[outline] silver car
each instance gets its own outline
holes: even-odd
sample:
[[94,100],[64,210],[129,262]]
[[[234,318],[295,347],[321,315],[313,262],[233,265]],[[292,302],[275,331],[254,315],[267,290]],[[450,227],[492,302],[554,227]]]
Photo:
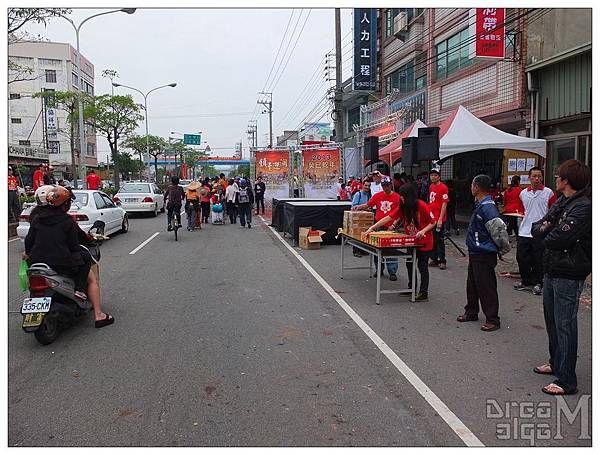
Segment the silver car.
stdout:
[[[129,228],[127,213],[113,202],[108,195],[100,191],[94,190],[73,190],[75,198],[68,213],[86,233],[97,219],[105,222],[105,234],[109,235],[115,232],[127,232]],[[26,237],[30,227],[29,216],[36,204],[28,204],[23,210],[19,218],[19,224],[17,227],[17,235],[22,241]]]
[[157,217],[159,211],[164,213],[165,207],[163,193],[157,185],[153,183],[143,182],[126,182],[119,190],[116,194],[113,199],[121,208],[128,212],[149,212]]

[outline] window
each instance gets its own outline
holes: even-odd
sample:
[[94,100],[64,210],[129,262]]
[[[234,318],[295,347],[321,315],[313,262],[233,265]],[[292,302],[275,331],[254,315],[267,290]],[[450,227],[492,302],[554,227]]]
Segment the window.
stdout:
[[415,90],[415,77],[414,73],[415,69],[414,61],[410,61],[386,77],[386,94],[391,93],[394,89],[398,89],[401,94],[409,93]]
[[469,41],[468,29],[464,29],[436,46],[436,79],[440,80],[461,69],[466,67],[472,63],[472,59],[469,58]]
[[24,146],[29,146],[31,145],[30,140],[19,140],[19,145]]
[[76,73],[72,73],[72,85],[77,88],[78,88],[78,77]]
[[101,194],[101,196],[104,201],[107,208],[114,208],[115,206],[115,204],[111,201],[109,197],[103,194]]
[[389,37],[393,34],[393,30],[394,18],[399,14],[400,10],[401,9],[395,8],[389,8],[386,12],[386,26],[385,37]]
[[102,197],[100,193],[96,192],[93,193],[93,197],[97,209],[102,209],[106,208],[106,203]]
[[94,156],[95,154],[95,148],[93,143],[87,143],[87,148],[86,155],[90,156]]
[[360,124],[360,107],[356,107],[356,108],[349,110],[347,114],[347,131],[348,133],[352,133],[354,131],[353,126],[355,124]]
[[50,70],[46,69],[45,72],[46,82],[49,83],[55,83],[57,82],[56,75],[56,70]]
[[9,99],[13,100],[16,99],[20,99],[21,97],[22,96],[18,93],[10,93],[9,98]]
[[[575,153],[576,143],[575,138],[567,138],[569,139],[547,140],[548,150],[548,162],[547,173],[550,175],[554,175],[560,164],[569,159],[575,158]],[[546,178],[545,181],[547,185],[555,189],[555,179],[551,178]]]
[[11,123],[14,124],[21,124],[22,122],[21,123],[21,118],[11,118]]

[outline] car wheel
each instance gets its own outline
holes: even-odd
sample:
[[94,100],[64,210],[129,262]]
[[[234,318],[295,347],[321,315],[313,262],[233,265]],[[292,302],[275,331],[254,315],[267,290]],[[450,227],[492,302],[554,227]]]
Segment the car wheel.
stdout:
[[129,228],[128,217],[127,215],[124,215],[120,232],[123,233],[127,233]]

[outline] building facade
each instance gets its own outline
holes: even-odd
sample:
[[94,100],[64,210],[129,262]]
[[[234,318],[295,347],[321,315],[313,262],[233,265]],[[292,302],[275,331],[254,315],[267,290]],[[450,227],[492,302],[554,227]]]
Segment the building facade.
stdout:
[[[592,130],[591,123],[592,57],[591,53],[592,41],[592,10],[580,8],[552,9],[537,21],[528,25],[527,34],[527,64],[525,68],[532,107],[531,112],[533,137],[546,138],[547,144],[546,175],[552,175],[560,163],[573,157],[591,166],[592,157],[591,146]],[[555,185],[553,179],[549,178],[546,183],[551,186]]]
[[[72,151],[74,152],[76,164],[79,163],[79,130],[77,121],[74,126],[73,151],[71,141],[70,126],[66,112],[53,104],[51,99],[33,96],[37,93],[52,91],[78,91],[80,87],[90,94],[94,95],[94,65],[81,55],[83,81],[78,81],[76,64],[77,52],[72,46],[66,43],[38,42],[20,42],[8,46],[9,60],[22,68],[29,68],[30,72],[21,80],[9,83],[8,135],[9,153],[9,162],[16,164],[31,165],[40,164],[29,160],[25,161],[23,155],[29,153],[38,156],[37,161],[43,154],[55,170],[55,175],[72,179]],[[97,150],[96,135],[92,128],[86,125],[86,148],[81,158],[87,167],[97,167]]]

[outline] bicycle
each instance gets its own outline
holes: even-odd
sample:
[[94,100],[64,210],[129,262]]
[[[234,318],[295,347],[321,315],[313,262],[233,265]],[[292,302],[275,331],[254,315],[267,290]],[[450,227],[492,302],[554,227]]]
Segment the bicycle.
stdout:
[[179,227],[179,223],[177,219],[177,215],[176,210],[173,210],[171,221],[172,230],[173,230],[175,237],[175,241],[178,241],[178,234],[177,234]]

